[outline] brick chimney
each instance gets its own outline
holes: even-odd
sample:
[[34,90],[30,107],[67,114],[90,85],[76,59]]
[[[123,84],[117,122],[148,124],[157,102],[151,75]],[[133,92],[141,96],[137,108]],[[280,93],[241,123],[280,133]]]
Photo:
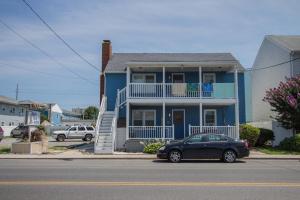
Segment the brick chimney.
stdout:
[[104,84],[105,80],[104,74],[103,74],[108,63],[111,58],[112,54],[112,50],[111,41],[109,40],[103,40],[102,45],[102,68],[100,78],[100,102],[101,104],[102,96],[104,93]]

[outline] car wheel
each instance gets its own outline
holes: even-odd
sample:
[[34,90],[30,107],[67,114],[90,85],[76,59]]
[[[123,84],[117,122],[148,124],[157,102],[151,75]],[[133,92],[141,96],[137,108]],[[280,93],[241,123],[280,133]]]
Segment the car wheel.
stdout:
[[65,135],[58,135],[57,137],[57,141],[62,142],[65,140]]
[[84,141],[91,141],[92,139],[92,135],[88,134],[87,134],[84,139],[86,140]]
[[170,162],[177,163],[181,161],[182,157],[181,152],[177,150],[172,150],[169,154],[168,159]]
[[223,154],[223,161],[227,163],[231,163],[235,162],[236,158],[236,153],[232,150],[226,150]]

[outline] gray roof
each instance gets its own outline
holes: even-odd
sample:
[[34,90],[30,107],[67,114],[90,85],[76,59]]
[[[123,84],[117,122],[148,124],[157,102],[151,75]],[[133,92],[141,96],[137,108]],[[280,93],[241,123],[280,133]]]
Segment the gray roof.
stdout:
[[126,67],[126,63],[133,62],[232,62],[236,63],[240,65],[238,61],[233,57],[231,53],[114,53],[111,59],[108,63],[105,72],[122,72],[124,71]]
[[274,42],[278,45],[284,48],[289,50],[290,51],[300,51],[300,35],[269,35],[265,38],[268,39],[273,42]]
[[13,99],[13,98],[8,97],[4,96],[1,96],[0,94],[0,102],[3,103],[14,105],[18,105],[18,101]]

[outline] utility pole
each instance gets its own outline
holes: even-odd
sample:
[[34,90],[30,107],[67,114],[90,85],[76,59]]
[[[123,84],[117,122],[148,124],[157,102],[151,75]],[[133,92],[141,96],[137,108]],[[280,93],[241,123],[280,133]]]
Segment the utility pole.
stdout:
[[18,100],[19,90],[19,86],[17,82],[16,91],[16,100]]

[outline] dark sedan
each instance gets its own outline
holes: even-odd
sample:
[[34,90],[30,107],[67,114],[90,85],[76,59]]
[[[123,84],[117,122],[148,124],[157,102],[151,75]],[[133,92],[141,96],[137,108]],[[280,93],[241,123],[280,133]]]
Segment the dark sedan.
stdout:
[[236,140],[221,134],[195,134],[185,139],[180,141],[167,144],[159,149],[157,153],[157,157],[161,159],[167,159],[171,162],[179,162],[183,159],[220,159],[225,162],[230,163],[235,162],[235,159],[249,156],[248,142],[240,140]]

